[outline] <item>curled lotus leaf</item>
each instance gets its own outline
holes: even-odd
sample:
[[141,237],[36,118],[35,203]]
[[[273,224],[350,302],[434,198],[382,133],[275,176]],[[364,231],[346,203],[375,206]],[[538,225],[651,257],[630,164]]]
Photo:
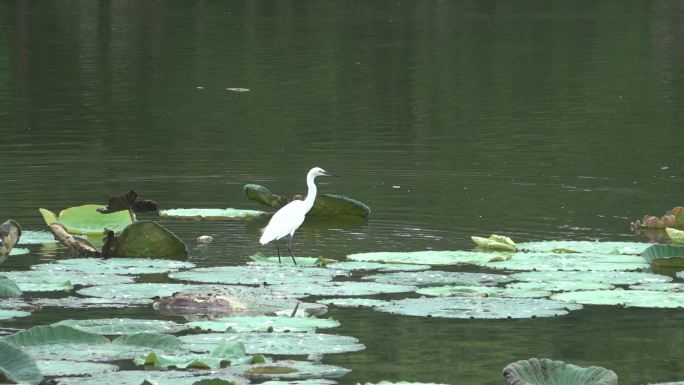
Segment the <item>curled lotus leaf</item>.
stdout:
[[589,282],[604,283],[614,285],[627,285],[641,283],[656,283],[669,282],[673,278],[666,276],[657,274],[641,272],[613,271],[535,271],[531,272],[524,272],[512,274],[511,278],[518,281],[531,282],[566,281],[583,282]]
[[459,272],[449,272],[445,271],[429,270],[430,271],[410,272],[401,272],[371,275],[363,278],[382,283],[405,285],[424,286],[447,285],[474,286],[495,286],[500,283],[510,282],[512,280],[507,276],[498,274]]
[[618,377],[613,371],[600,367],[581,367],[560,361],[553,361],[549,359],[541,359],[534,358],[527,360],[522,360],[508,364],[503,370],[503,375],[508,385],[617,385],[618,381]]
[[573,310],[581,309],[581,306],[564,302],[545,299],[529,298],[470,297],[431,297],[429,298],[411,298],[393,301],[389,305],[376,307],[375,310],[396,314],[413,316],[428,317],[478,319],[495,319],[518,318],[549,317],[564,315]]
[[200,220],[215,221],[225,221],[248,220],[269,215],[267,212],[256,210],[236,209],[232,208],[220,209],[204,208],[206,209],[196,208],[184,209],[181,208],[177,209],[173,209],[163,210],[159,212],[160,217],[171,219]]
[[613,255],[578,253],[559,254],[553,253],[515,253],[509,259],[488,261],[484,263],[478,263],[478,265],[487,268],[501,270],[528,270],[547,271],[560,270],[583,271],[593,270],[594,271],[630,271],[648,268],[648,264],[643,257],[635,255]]
[[[343,196],[331,194],[320,194],[317,198],[312,208],[307,215],[316,216],[340,216],[344,215],[366,217],[370,214],[371,210],[367,205],[357,200]],[[253,184],[246,184],[243,189],[247,197],[264,205],[277,209],[296,199],[302,199],[300,196],[288,197],[281,196],[274,194],[264,186]]]
[[253,285],[260,285],[264,284],[273,285],[289,284],[293,282],[302,283],[313,283],[330,281],[335,276],[339,274],[330,269],[311,267],[280,266],[262,265],[253,265],[251,266],[224,266],[197,268],[177,273],[170,274],[169,277],[177,280],[194,282]]
[[98,213],[98,209],[103,209],[107,206],[92,204],[85,205],[68,208],[63,210],[57,215],[46,209],[39,209],[45,220],[48,225],[56,222],[62,224],[70,234],[96,235],[104,234],[105,230],[119,232],[133,222],[129,211],[120,211],[109,214]]
[[469,265],[486,263],[498,255],[497,254],[482,252],[456,251],[417,251],[413,252],[374,252],[351,254],[346,258],[353,261],[366,262],[403,263],[412,264],[441,265]]
[[597,282],[585,281],[556,281],[550,280],[548,281],[513,282],[505,286],[508,288],[530,290],[541,290],[549,292],[577,291],[580,290],[606,290],[614,288],[614,286],[610,284]]
[[670,238],[674,244],[684,244],[684,231],[671,228],[667,227],[665,230],[667,234]]
[[50,272],[56,275],[61,275],[65,272],[81,272],[85,274],[131,275],[144,274],[155,274],[171,272],[196,267],[193,263],[182,261],[178,261],[162,259],[120,258],[107,259],[95,258],[73,258],[69,259],[63,259],[48,263],[36,265],[32,267],[33,270]]
[[588,305],[620,305],[626,307],[665,308],[677,308],[684,307],[684,292],[673,292],[649,290],[625,290],[620,288],[609,290],[592,290],[560,293],[552,295],[551,299]]
[[187,329],[185,325],[170,321],[142,319],[120,318],[109,318],[105,319],[87,319],[79,320],[69,319],[60,321],[55,325],[65,325],[73,328],[91,333],[105,335],[125,335],[141,333],[175,333]]
[[127,226],[117,235],[109,232],[102,248],[102,252],[105,258],[114,257],[153,258],[178,259],[184,259],[188,254],[187,248],[181,239],[160,224],[150,221],[137,221]]
[[352,352],[366,349],[355,337],[318,333],[268,333],[265,337],[264,333],[211,333],[209,334],[194,334],[180,337],[189,351],[204,352],[212,351],[220,343],[224,341],[238,341],[244,343],[247,354],[272,354],[295,355],[326,354]]
[[42,381],[42,376],[41,372],[33,358],[19,348],[0,340],[0,382],[5,383],[24,383],[37,384]]
[[664,267],[684,267],[684,245],[676,245],[654,244],[641,253],[644,259],[653,266]]
[[552,253],[563,254],[581,253],[590,254],[605,254],[609,255],[622,254],[638,255],[651,245],[649,243],[633,242],[609,242],[587,241],[544,241],[540,242],[527,242],[518,244],[518,250],[530,252]]
[[491,250],[499,250],[512,252],[516,252],[516,245],[514,241],[510,238],[505,236],[497,235],[492,235],[488,238],[479,237],[475,236],[471,236],[471,238],[476,245],[481,248]]
[[480,286],[448,286],[431,287],[427,287],[416,290],[418,294],[433,296],[438,296],[485,297],[523,298],[542,298],[547,297],[552,293],[537,289],[505,288]]
[[307,332],[322,328],[332,328],[337,327],[341,324],[333,319],[309,317],[269,316],[236,316],[232,317],[223,317],[201,321],[195,321],[187,323],[187,327],[200,330],[224,332],[230,330],[238,332]]
[[82,362],[63,360],[40,360],[35,362],[43,375],[53,377],[58,376],[81,375],[91,375],[100,373],[113,372],[119,370],[118,366],[106,363]]

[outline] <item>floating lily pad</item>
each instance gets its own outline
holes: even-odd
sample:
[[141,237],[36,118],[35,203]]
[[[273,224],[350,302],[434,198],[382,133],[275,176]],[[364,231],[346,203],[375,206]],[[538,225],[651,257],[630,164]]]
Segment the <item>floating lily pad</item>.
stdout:
[[31,313],[26,311],[19,310],[1,309],[0,310],[0,320],[6,320],[16,318],[25,317],[31,315]]
[[331,328],[340,326],[338,321],[330,319],[310,317],[306,318],[302,317],[246,316],[237,316],[235,317],[224,317],[203,321],[197,321],[186,323],[188,327],[202,330],[223,332],[228,330],[238,332],[306,332],[313,331],[320,328]]
[[650,243],[630,242],[609,242],[587,241],[544,241],[540,242],[527,242],[517,244],[518,250],[547,253],[574,253],[597,254],[605,254],[609,255],[624,254],[638,255],[651,245]]
[[188,262],[159,259],[123,258],[104,259],[98,258],[74,258],[58,260],[50,263],[35,265],[32,269],[39,271],[46,271],[58,275],[62,275],[64,271],[76,271],[88,274],[126,275],[133,274],[158,274],[196,267],[193,263]]
[[518,282],[514,282],[505,286],[508,288],[530,290],[541,290],[551,292],[576,291],[581,290],[608,290],[614,288],[614,286],[610,284],[597,282],[585,281],[540,281]]
[[83,271],[62,271],[56,272],[41,268],[40,270],[17,271],[6,272],[7,277],[13,280],[23,292],[48,291],[71,291],[74,285],[81,285],[85,286],[129,283],[134,281],[134,277],[120,275],[108,274],[90,273]]
[[14,247],[16,248],[12,248],[9,254],[9,256],[23,255],[31,253],[30,252],[30,250],[26,248],[18,248]]
[[188,253],[186,245],[174,234],[156,222],[148,221],[139,221],[129,225],[117,235],[109,233],[105,242],[102,248],[102,252],[105,257],[161,258],[170,259],[182,259],[186,257]]
[[101,385],[105,384],[128,385],[140,385],[146,383],[157,385],[192,385],[199,381],[203,380],[213,379],[219,377],[224,380],[232,381],[237,385],[245,385],[249,383],[246,379],[235,376],[215,372],[197,371],[153,371],[134,370],[130,371],[122,371],[101,373],[86,377],[66,377],[54,379],[57,385]]
[[182,368],[211,369],[218,369],[233,365],[249,363],[252,361],[252,357],[246,355],[245,349],[242,343],[234,341],[225,341],[220,343],[208,354],[195,354],[187,353],[170,355],[153,352],[147,354],[143,357],[139,356],[135,358],[134,362],[138,365],[143,365],[147,368],[164,369],[171,367]]
[[222,209],[206,209],[193,208],[189,209],[175,209],[163,210],[159,212],[160,217],[175,219],[201,220],[222,221],[247,220],[268,215],[270,214],[265,211],[237,209],[232,208]]
[[340,281],[335,282],[303,283],[286,284],[270,286],[271,290],[278,295],[295,296],[351,296],[372,295],[386,293],[399,293],[415,291],[417,288],[413,286],[400,285],[372,282]]
[[[261,253],[257,253],[249,257],[251,259],[250,264],[267,265],[275,265],[280,266],[284,265],[295,266],[295,264],[290,257],[284,255],[279,259],[277,256],[273,257],[266,257]],[[298,256],[296,259],[296,265],[299,267],[325,267],[329,264],[338,262],[336,260],[320,257],[316,258],[312,257],[302,257]]]
[[108,214],[104,214],[97,211],[99,209],[106,209],[104,205],[87,204],[62,210],[58,216],[48,210],[40,209],[40,211],[48,225],[55,222],[61,223],[69,233],[75,234],[94,235],[102,234],[107,230],[118,232],[122,231],[125,227],[132,223],[132,219],[128,210]]
[[665,230],[668,236],[672,241],[672,243],[677,244],[684,244],[684,231],[675,229],[675,228],[668,227]]
[[126,308],[138,305],[148,305],[151,301],[147,299],[141,299],[137,300],[133,299],[114,299],[91,297],[65,297],[61,298],[38,298],[32,300],[32,304],[43,307],[55,307],[75,309],[111,308]]
[[350,261],[348,262],[340,262],[329,264],[328,267],[340,270],[353,271],[367,271],[390,272],[413,271],[422,271],[430,269],[430,266],[426,265],[406,264],[379,263],[375,262],[356,262]]
[[[431,383],[413,382],[401,381],[397,382],[385,381],[381,381],[377,383],[366,383],[363,385],[446,385],[444,384]],[[358,384],[356,385],[360,385],[362,384]]]
[[0,340],[0,382],[5,383],[24,383],[37,384],[42,381],[42,377],[41,372],[35,362],[30,356],[20,349]]
[[475,236],[471,236],[471,238],[475,244],[479,247],[484,249],[497,250],[516,252],[516,245],[511,238],[505,236],[497,235],[492,235],[488,238],[479,237]]
[[261,385],[336,385],[337,383],[336,381],[327,379],[317,378],[318,379],[296,380],[276,380],[266,381],[259,384]]
[[422,264],[433,265],[468,265],[486,263],[498,254],[491,253],[462,251],[418,251],[414,252],[375,252],[352,254],[346,258],[354,261],[367,262],[371,261],[375,262],[394,263]]
[[119,370],[118,366],[110,364],[104,363],[83,362],[59,360],[39,360],[36,363],[42,374],[46,376],[57,376],[80,375],[91,375],[100,373],[113,372]]
[[585,271],[589,270],[598,271],[630,271],[648,268],[648,264],[641,256],[631,255],[613,255],[577,253],[560,254],[554,253],[516,253],[506,259],[495,261],[490,261],[483,263],[478,263],[480,266],[492,269],[507,270],[530,270],[545,271],[562,270]]
[[243,343],[248,354],[272,354],[295,355],[326,354],[350,352],[362,350],[366,347],[359,343],[357,339],[353,337],[328,334],[313,333],[211,333],[190,335],[180,337],[188,350],[200,352],[207,352],[212,350],[223,341],[238,341]]
[[45,231],[39,231],[23,230],[20,238],[18,244],[28,245],[35,244],[45,244],[58,243],[51,232]]
[[22,292],[14,281],[4,276],[0,276],[0,298],[8,298],[21,296]]
[[613,371],[600,367],[581,367],[560,361],[553,361],[549,359],[539,359],[533,358],[528,360],[523,360],[508,364],[503,370],[504,377],[508,385],[520,385],[531,384],[538,385],[617,385],[618,381],[618,377]]
[[512,288],[486,287],[484,286],[441,286],[437,287],[429,287],[418,289],[416,292],[423,295],[436,296],[487,297],[522,298],[541,298],[548,297],[551,293],[547,291],[540,290]]
[[643,258],[649,263],[654,266],[667,267],[684,267],[684,246],[680,245],[653,244],[642,253]]
[[377,299],[355,298],[333,298],[331,299],[322,299],[316,302],[326,304],[330,304],[341,307],[376,307],[388,305],[391,302]]
[[494,286],[500,283],[510,282],[512,280],[508,276],[497,274],[478,273],[456,272],[448,272],[444,271],[430,270],[431,271],[413,272],[400,272],[396,273],[371,275],[363,278],[373,280],[376,282],[405,285],[426,286],[444,285],[449,284],[453,285],[474,286]]
[[108,319],[93,319],[75,320],[71,319],[60,321],[54,325],[65,325],[73,328],[91,333],[105,335],[126,335],[140,333],[175,333],[188,328],[185,325],[176,323],[172,321],[122,318],[112,318]]
[[108,285],[84,288],[78,291],[79,294],[89,296],[111,299],[149,299],[149,303],[153,297],[160,297],[169,296],[176,292],[180,292],[192,289],[197,289],[197,285],[192,286],[183,284],[159,283],[134,283],[130,284]]
[[597,290],[570,292],[560,293],[552,295],[551,299],[588,305],[621,305],[627,307],[666,308],[675,308],[684,307],[684,292],[670,292],[650,290],[626,290],[619,288],[611,290]]
[[114,339],[112,343],[116,345],[125,345],[149,348],[159,351],[166,352],[175,352],[183,350],[182,341],[177,337],[169,334],[149,333],[144,332],[142,333],[123,335]]
[[636,290],[648,290],[665,291],[669,291],[680,292],[684,291],[684,283],[673,283],[647,283],[629,286],[629,289]]
[[301,284],[308,283],[326,282],[331,280],[337,274],[334,270],[322,268],[307,267],[258,265],[253,265],[249,266],[223,266],[199,268],[177,273],[170,274],[169,277],[177,280],[186,281],[208,283],[238,284],[249,285],[259,285],[264,284],[273,285],[297,283]]
[[[251,379],[256,380],[271,379],[275,378],[282,379],[312,379],[309,381],[297,381],[291,383],[300,385],[331,384],[331,382],[322,378],[340,378],[351,371],[348,369],[336,366],[307,361],[282,360],[272,363],[252,365],[245,371],[243,375]],[[273,382],[264,382],[260,385],[272,383]]]
[[668,282],[673,279],[667,276],[649,273],[639,272],[611,271],[538,271],[536,272],[526,272],[511,274],[511,278],[518,281],[538,282],[559,281],[590,282],[604,283],[614,285],[627,285],[641,283],[649,283]]
[[0,338],[3,341],[17,347],[23,347],[43,345],[68,344],[89,344],[108,343],[109,341],[106,337],[78,330],[69,326],[59,325],[42,325],[33,327],[29,329],[20,331],[14,334]]
[[376,307],[378,311],[404,315],[428,317],[493,319],[508,318],[519,318],[548,317],[564,315],[569,311],[578,309],[582,307],[564,302],[545,299],[530,299],[487,297],[434,297],[430,298],[412,298],[394,301],[387,305]]

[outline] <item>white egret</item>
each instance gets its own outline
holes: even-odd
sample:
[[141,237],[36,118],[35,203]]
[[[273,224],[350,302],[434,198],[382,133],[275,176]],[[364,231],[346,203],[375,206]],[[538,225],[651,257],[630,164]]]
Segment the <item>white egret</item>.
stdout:
[[[281,208],[274,214],[265,228],[259,242],[264,245],[274,240],[278,240],[286,236],[289,236],[288,250],[295,265],[297,264],[291,250],[293,237],[294,233],[304,221],[306,215],[313,206],[317,192],[317,188],[313,180],[319,176],[338,176],[319,167],[313,167],[307,174],[307,179],[308,192],[305,200],[295,200],[287,204]],[[280,256],[279,247],[277,246],[278,259],[280,263]]]

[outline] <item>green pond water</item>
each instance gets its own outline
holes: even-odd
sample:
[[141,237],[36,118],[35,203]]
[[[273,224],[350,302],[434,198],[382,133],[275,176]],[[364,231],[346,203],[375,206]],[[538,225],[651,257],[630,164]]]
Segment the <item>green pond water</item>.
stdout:
[[[57,210],[86,203],[104,203],[109,196],[132,189],[166,209],[191,207],[265,209],[244,197],[242,185],[255,182],[281,194],[305,193],[305,171],[317,165],[344,177],[319,179],[319,192],[345,195],[364,201],[373,211],[369,219],[310,219],[296,232],[295,254],[341,259],[347,254],[374,251],[454,250],[472,248],[471,235],[506,234],[518,242],[559,239],[576,240],[647,241],[650,236],[631,233],[630,221],[684,204],[684,74],[684,4],[678,1],[341,1],[31,1],[0,2],[0,220],[14,218],[27,230],[46,229],[37,208]],[[333,333],[357,337],[367,350],[324,356],[323,362],[352,369],[339,383],[376,382],[386,379],[457,384],[501,384],[501,369],[511,361],[544,356],[581,365],[599,365],[616,371],[623,385],[684,380],[684,311],[591,306],[558,318],[515,320],[466,320],[408,317],[360,309],[331,307],[328,314],[342,323]],[[267,218],[246,222],[160,221],[189,244],[190,260],[200,266],[243,265],[254,252],[273,253],[273,245],[262,246],[257,242]],[[124,317],[165,319],[150,308],[80,311],[50,309],[22,319],[0,322],[2,328],[23,328],[70,318]],[[33,264],[68,257],[67,249],[54,245],[29,245],[30,254],[8,258],[0,270],[24,269]],[[213,235],[214,243],[197,244],[195,237]]]

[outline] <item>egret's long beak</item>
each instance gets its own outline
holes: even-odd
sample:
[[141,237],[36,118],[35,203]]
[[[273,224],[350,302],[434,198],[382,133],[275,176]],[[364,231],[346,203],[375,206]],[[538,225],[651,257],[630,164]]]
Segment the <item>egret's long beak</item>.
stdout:
[[325,171],[324,170],[324,174],[325,176],[340,177],[340,175],[335,174],[331,172]]

